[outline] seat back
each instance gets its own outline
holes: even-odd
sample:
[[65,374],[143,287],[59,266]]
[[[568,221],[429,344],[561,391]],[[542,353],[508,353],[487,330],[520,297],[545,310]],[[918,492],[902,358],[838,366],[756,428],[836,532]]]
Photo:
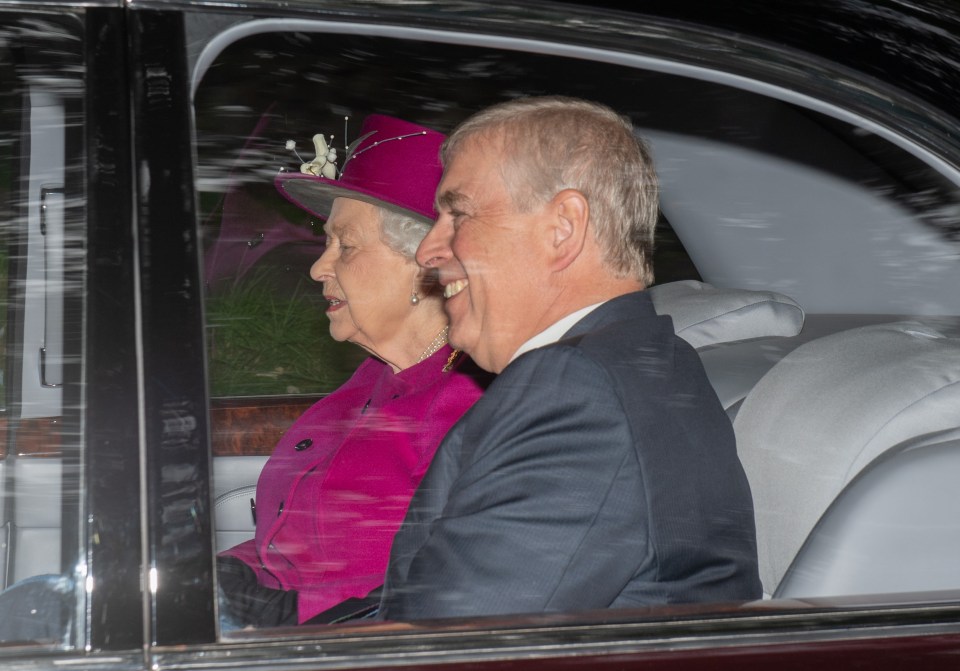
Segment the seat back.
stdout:
[[957,477],[960,472],[960,429],[912,440],[889,450],[866,468],[845,488],[824,514],[806,541],[777,588],[775,597],[785,598],[946,590],[960,590],[960,490],[957,486]]
[[[755,505],[761,578],[766,594],[773,594],[822,515],[859,473],[888,450],[934,432],[960,427],[960,339],[946,337],[932,328],[917,323],[908,322],[877,325],[844,331],[809,342],[790,352],[767,372],[747,395],[734,421],[740,457],[750,482]],[[896,489],[884,487],[881,495],[890,500],[897,498]]]
[[12,485],[8,501],[14,501],[13,515],[4,534],[4,570],[7,580],[6,586],[38,574],[53,574],[61,572],[61,508],[60,501],[62,466],[61,459],[26,456],[19,456],[12,460],[6,459],[3,467],[8,470],[5,482]]
[[213,459],[213,482],[215,545],[217,553],[254,537],[255,527],[250,501],[255,497],[258,478],[267,459],[267,456],[218,456]]

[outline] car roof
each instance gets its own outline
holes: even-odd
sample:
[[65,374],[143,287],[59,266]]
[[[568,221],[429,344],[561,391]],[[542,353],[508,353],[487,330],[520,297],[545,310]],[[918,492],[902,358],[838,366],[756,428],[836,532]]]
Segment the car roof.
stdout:
[[[742,35],[745,40],[754,39],[805,52],[883,80],[956,117],[960,117],[960,66],[960,4],[952,0],[757,0],[738,0],[734,2],[703,2],[699,0],[600,0],[589,3],[591,7],[653,17],[661,20],[703,25],[713,32],[718,29]],[[560,0],[560,4],[585,6],[584,2]]]

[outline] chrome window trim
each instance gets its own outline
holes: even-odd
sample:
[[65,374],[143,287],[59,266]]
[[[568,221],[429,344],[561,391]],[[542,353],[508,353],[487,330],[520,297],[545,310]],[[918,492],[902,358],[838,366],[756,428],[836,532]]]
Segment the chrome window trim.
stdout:
[[491,622],[487,628],[478,628],[475,623],[459,629],[456,623],[444,628],[429,624],[408,629],[401,623],[395,631],[385,631],[383,622],[370,627],[306,628],[255,632],[251,638],[228,638],[216,644],[188,650],[153,648],[151,657],[155,668],[219,667],[222,663],[248,669],[285,667],[311,669],[340,668],[382,668],[420,664],[443,664],[617,656],[630,656],[631,661],[656,660],[666,652],[683,656],[716,649],[724,654],[765,655],[790,653],[775,647],[779,644],[800,645],[862,644],[923,636],[957,636],[960,611],[955,605],[908,609],[918,621],[905,624],[897,620],[905,611],[881,606],[862,611],[765,613],[763,607],[729,618],[731,612],[674,620],[628,620],[626,615],[593,613],[481,619],[477,623]]
[[53,12],[67,10],[80,10],[97,7],[122,8],[125,4],[125,0],[0,0],[0,9],[12,8],[34,12]]

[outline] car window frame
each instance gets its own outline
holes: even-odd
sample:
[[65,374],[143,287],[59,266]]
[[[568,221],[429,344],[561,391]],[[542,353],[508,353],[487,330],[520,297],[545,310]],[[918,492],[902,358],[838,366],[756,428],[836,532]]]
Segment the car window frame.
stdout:
[[[113,165],[118,171],[114,182],[93,181],[88,198],[88,221],[112,221],[117,225],[90,226],[88,364],[90,372],[85,427],[89,455],[89,514],[97,525],[115,524],[145,542],[138,548],[93,546],[88,559],[96,583],[87,620],[93,664],[125,668],[144,666],[189,668],[209,664],[310,668],[345,665],[493,662],[508,657],[556,661],[594,655],[608,659],[695,659],[706,650],[723,651],[729,667],[769,650],[770,643],[811,644],[825,650],[836,644],[855,646],[884,639],[879,648],[933,637],[944,648],[959,646],[960,595],[938,595],[946,601],[891,607],[887,603],[816,601],[773,612],[762,603],[707,612],[680,608],[664,612],[582,613],[404,625],[362,624],[334,629],[319,627],[258,633],[255,639],[216,639],[212,584],[196,584],[213,570],[209,500],[209,406],[204,375],[202,297],[196,237],[196,204],[183,194],[194,186],[190,159],[168,150],[190,134],[185,75],[182,87],[172,75],[154,79],[156,72],[187,73],[182,18],[177,4],[133,2],[128,9],[88,9],[87,35],[92,45],[88,78],[88,175]],[[163,555],[164,518],[206,495],[207,505],[197,511],[195,527],[185,531],[200,554],[183,561]],[[918,133],[917,144],[956,174],[947,156],[960,157],[960,145],[935,124]],[[168,466],[190,474],[190,493],[165,499],[159,473]],[[390,3],[371,3],[363,18],[430,22],[418,13],[385,9]],[[552,39],[576,37],[595,48],[602,36],[579,27],[553,27]],[[815,82],[793,61],[787,69],[803,83],[796,91],[812,90]],[[905,95],[895,113],[909,115],[927,106]],[[190,454],[171,456],[163,440],[187,440]],[[171,106],[155,105],[156,86],[171,86]],[[189,355],[147,341],[148,336],[169,343],[187,343]],[[629,35],[610,41],[610,52],[622,58]],[[462,39],[449,19],[434,19],[432,24],[450,30],[450,40]],[[494,21],[473,15],[468,25],[494,29]],[[166,170],[177,176],[160,184],[148,178]],[[333,22],[337,2],[316,11]],[[115,478],[129,478],[133,484],[118,495]],[[854,86],[856,78],[849,82],[848,94],[871,95]],[[702,31],[671,26],[672,35],[688,30],[703,38]],[[141,574],[142,557],[157,580]],[[168,324],[170,314],[184,314],[183,323]],[[309,9],[298,3],[289,11],[302,16]],[[506,32],[532,31],[526,24],[507,28]],[[178,387],[172,398],[165,393],[170,383]],[[120,372],[110,375],[120,352]],[[882,118],[862,117],[883,128]],[[183,4],[199,12],[203,3]],[[795,94],[786,83],[776,89]],[[831,70],[821,63],[818,77]],[[157,133],[145,142],[140,133]],[[371,30],[371,23],[350,24]],[[168,579],[180,572],[187,580]],[[133,98],[130,111],[122,102]]]
[[[599,35],[590,32],[608,26],[602,21],[577,23],[577,45],[570,38],[571,28],[555,20],[550,40],[514,35],[530,29],[522,27],[505,28],[499,20],[496,26],[504,35],[485,34],[483,16],[471,16],[469,33],[462,22],[457,27],[441,18],[428,19],[418,15],[417,27],[406,26],[391,17],[378,24],[348,20],[332,20],[322,16],[324,12],[317,8],[318,18],[305,18],[305,3],[293,3],[287,13],[289,18],[261,18],[238,24],[218,34],[199,57],[192,70],[194,86],[222,40],[228,41],[257,32],[277,29],[353,33],[520,50],[569,56],[651,69],[729,85],[777,98],[864,127],[918,156],[960,185],[960,171],[945,157],[960,146],[944,132],[947,128],[933,124],[911,138],[889,129],[889,120],[930,110],[929,105],[903,93],[880,114],[870,104],[881,100],[890,102],[890,92],[879,83],[808,55],[789,58],[779,51],[729,35],[707,35],[695,28],[664,24],[657,37],[673,40],[673,47],[665,48],[661,43],[644,49],[647,55],[628,53],[624,45],[629,31],[622,29],[623,38],[606,39],[603,48],[598,47]],[[830,607],[815,608],[827,621],[836,618],[835,624],[849,616],[844,626],[854,627],[869,621],[879,613],[862,604],[848,611],[833,612]],[[702,51],[720,52],[726,71],[704,66],[695,53]],[[745,620],[757,623],[757,613],[729,619],[739,631]],[[831,83],[832,100],[813,95],[814,90],[822,92],[825,81]],[[924,606],[904,606],[902,612],[907,617],[926,611]],[[798,614],[783,614],[783,620],[806,620],[805,607]],[[268,641],[291,636],[303,640],[298,634],[268,634]],[[758,50],[773,57],[763,66],[757,57]],[[940,614],[951,613],[954,606],[933,607]],[[678,43],[695,50],[680,57]],[[499,632],[504,635],[515,626],[526,628],[526,624],[512,624]],[[490,622],[492,629],[485,635],[496,636],[496,622]],[[513,622],[529,623],[539,620],[519,618]],[[452,635],[459,628],[453,623],[448,628]],[[776,619],[765,611],[761,619]],[[228,644],[242,648],[245,644],[239,641]],[[852,104],[840,107],[840,99]],[[721,43],[726,49],[711,49]],[[677,39],[687,31],[688,39]],[[652,628],[665,624],[650,623]],[[721,623],[710,620],[714,627]]]
[[[219,33],[199,56],[192,69],[194,86],[222,43],[245,35],[282,28],[320,32],[340,32],[492,47],[588,58],[602,62],[642,67],[730,85],[815,110],[868,129],[916,155],[960,185],[958,167],[946,157],[960,148],[946,133],[946,125],[931,124],[909,138],[888,128],[891,120],[931,110],[927,104],[904,93],[890,105],[890,92],[878,82],[808,55],[793,54],[731,35],[706,35],[698,29],[665,23],[655,37],[675,40],[671,49],[659,44],[644,48],[645,56],[627,52],[628,29],[622,28],[620,38],[606,38],[603,48],[598,47],[600,27],[608,27],[601,19],[592,24],[586,18],[576,26],[576,45],[571,38],[572,29],[559,20],[550,25],[552,41],[517,35],[531,29],[521,26],[506,27],[500,20],[495,27],[504,34],[483,33],[485,25],[493,25],[478,15],[470,16],[469,31],[463,20],[456,27],[446,19],[417,17],[417,27],[405,26],[391,16],[378,23],[326,18],[318,7],[315,18],[306,18],[305,3],[292,3],[287,18],[250,18]],[[822,616],[820,637],[858,637],[850,632],[878,617],[880,611],[861,604],[846,611],[822,603],[803,607],[796,613],[771,614],[761,606],[759,612],[733,614],[725,624],[741,634],[762,620],[771,625],[790,621],[811,623]],[[447,644],[460,635],[472,641],[483,639],[488,645],[499,636],[508,637],[515,626],[527,631],[530,622],[545,622],[543,618],[518,618],[499,631],[495,620],[489,622],[490,630],[475,637],[464,635],[456,622],[445,626]],[[956,615],[955,606],[904,606],[898,609],[905,618],[925,617],[935,611],[949,620]],[[703,66],[699,52],[719,53],[727,71]],[[305,639],[300,633],[265,633],[266,640]],[[832,96],[829,100],[812,93],[822,90],[827,81]],[[675,623],[648,623],[651,630],[661,626],[664,635]],[[230,640],[231,649],[241,651],[247,643]],[[764,66],[757,57],[759,51],[772,57]],[[886,100],[882,115],[870,104]],[[694,50],[680,56],[677,43]],[[710,618],[718,632],[725,627],[719,620]],[[345,634],[369,630],[361,625]],[[676,624],[678,635],[688,624]],[[750,637],[742,637],[736,645],[740,645]],[[688,39],[677,39],[686,31]],[[818,614],[808,615],[811,606]],[[842,99],[851,104],[839,106]],[[436,631],[433,625],[423,631]],[[418,637],[416,646],[425,642]],[[541,23],[537,29],[547,32]],[[836,626],[845,627],[839,634]]]

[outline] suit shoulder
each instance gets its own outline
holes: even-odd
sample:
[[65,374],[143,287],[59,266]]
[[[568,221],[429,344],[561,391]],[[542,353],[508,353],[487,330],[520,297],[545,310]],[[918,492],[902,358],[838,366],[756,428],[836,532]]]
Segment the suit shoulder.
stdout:
[[619,404],[616,384],[606,367],[575,346],[559,343],[526,352],[508,365],[493,381],[470,413],[471,424],[478,424],[489,429],[488,423],[495,420],[499,424],[508,416],[521,417],[527,422],[545,421],[559,413],[571,413],[587,407]]
[[569,381],[574,387],[579,383],[587,383],[598,376],[606,377],[602,364],[589,354],[574,338],[570,341],[564,340],[526,352],[503,370],[495,382],[503,384],[519,381],[525,384],[538,383],[549,383],[555,381]]

